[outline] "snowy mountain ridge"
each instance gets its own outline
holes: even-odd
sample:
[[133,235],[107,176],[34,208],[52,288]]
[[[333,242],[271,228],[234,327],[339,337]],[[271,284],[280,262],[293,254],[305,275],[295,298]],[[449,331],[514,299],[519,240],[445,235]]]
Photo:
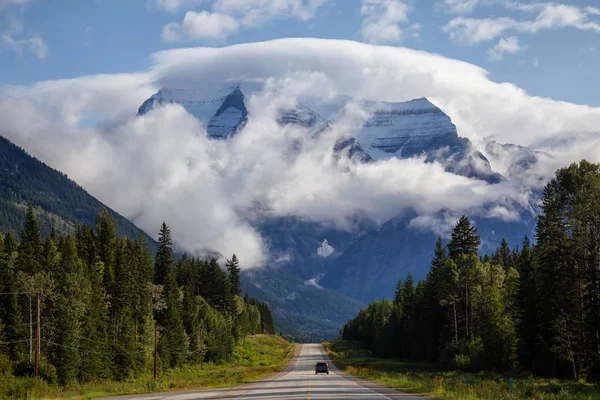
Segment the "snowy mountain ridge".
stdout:
[[[282,126],[293,125],[309,129],[309,134],[314,135],[332,126],[347,112],[345,107],[348,102],[354,102],[368,113],[369,117],[355,133],[340,140],[335,149],[363,162],[392,158],[406,158],[425,155],[427,162],[438,161],[450,172],[495,183],[502,181],[503,177],[492,170],[488,161],[482,153],[477,150],[467,138],[459,137],[455,126],[448,115],[424,97],[405,102],[385,102],[356,99],[346,96],[338,96],[330,99],[302,98],[294,108],[279,109],[278,123]],[[226,138],[240,131],[250,117],[246,104],[246,93],[251,95],[257,92],[259,85],[242,83],[235,85],[226,85],[219,89],[161,89],[141,105],[137,115],[144,115],[156,107],[168,104],[180,104],[191,114],[206,124],[208,135],[213,138]]]

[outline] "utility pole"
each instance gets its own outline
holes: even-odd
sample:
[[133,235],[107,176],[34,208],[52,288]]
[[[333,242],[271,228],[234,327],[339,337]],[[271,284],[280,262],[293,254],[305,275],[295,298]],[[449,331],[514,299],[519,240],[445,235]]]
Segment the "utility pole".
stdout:
[[35,361],[35,378],[38,379],[39,364],[41,331],[40,322],[40,303],[41,305],[40,297],[40,293],[35,294],[37,298],[36,329],[36,338]]
[[154,333],[155,333],[154,338],[154,382],[158,381],[157,380],[157,327],[155,322],[155,326]]
[[29,323],[30,333],[30,341],[29,358],[30,364],[33,360],[32,361],[33,353],[33,324],[32,307],[32,303],[31,296],[27,295],[27,296],[29,300],[29,319],[30,325]]

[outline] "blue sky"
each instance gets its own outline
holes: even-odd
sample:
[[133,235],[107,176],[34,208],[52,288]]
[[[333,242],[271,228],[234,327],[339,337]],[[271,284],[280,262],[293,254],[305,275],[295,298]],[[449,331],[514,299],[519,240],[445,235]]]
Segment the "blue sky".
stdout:
[[148,69],[152,52],[180,47],[221,46],[287,37],[312,37],[345,39],[417,49],[476,64],[488,70],[493,81],[514,83],[531,94],[582,104],[600,106],[600,7],[597,0],[577,0],[552,3],[502,0],[183,0],[0,0],[0,84],[25,85],[38,81],[108,73],[143,71]]

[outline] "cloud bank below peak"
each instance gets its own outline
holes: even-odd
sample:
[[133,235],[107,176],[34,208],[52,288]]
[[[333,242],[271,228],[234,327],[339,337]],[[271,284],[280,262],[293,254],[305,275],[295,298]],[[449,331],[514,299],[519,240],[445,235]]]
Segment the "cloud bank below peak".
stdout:
[[[426,97],[450,116],[461,134],[476,143],[484,138],[530,146],[554,155],[536,168],[535,176],[550,176],[555,169],[583,157],[600,162],[600,109],[530,96],[513,84],[493,82],[486,71],[478,66],[421,51],[344,41],[316,39],[284,39],[218,48],[174,49],[153,54],[150,70],[134,74],[102,75],[38,83],[31,86],[4,88],[0,95],[0,133],[52,166],[68,174],[89,191],[152,234],[164,219],[172,228],[176,242],[185,250],[196,253],[214,249],[227,256],[235,251],[246,266],[261,266],[268,257],[268,245],[251,224],[257,204],[271,216],[291,216],[343,226],[358,211],[381,223],[408,210],[427,218],[446,208],[498,218],[514,217],[513,204],[527,205],[530,193],[527,183],[516,179],[493,185],[448,173],[438,164],[426,164],[422,159],[388,160],[365,165],[334,157],[331,149],[338,138],[349,135],[368,113],[355,103],[347,103],[344,119],[312,141],[304,128],[277,125],[277,109],[295,106],[297,98],[312,96],[328,100],[340,94],[369,100],[402,101]],[[205,126],[176,104],[156,109],[141,118],[135,116],[138,107],[159,88],[187,88],[203,93],[241,82],[256,83],[257,90],[247,96],[249,120],[243,131],[229,140],[210,140]],[[100,122],[90,125],[90,116]]]

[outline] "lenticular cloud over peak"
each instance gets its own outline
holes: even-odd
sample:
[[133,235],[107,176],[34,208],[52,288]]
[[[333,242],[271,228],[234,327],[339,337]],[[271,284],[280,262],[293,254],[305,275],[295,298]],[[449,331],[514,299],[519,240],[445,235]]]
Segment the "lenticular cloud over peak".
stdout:
[[[258,221],[270,218],[295,218],[352,230],[359,214],[379,225],[401,214],[416,215],[413,226],[451,226],[433,220],[446,209],[454,215],[464,212],[487,218],[514,220],[533,203],[532,192],[559,167],[583,157],[600,162],[600,109],[536,97],[511,84],[493,82],[487,72],[478,66],[411,49],[374,46],[356,42],[318,39],[286,39],[218,48],[189,48],[154,53],[149,71],[129,74],[107,75],[41,82],[30,86],[3,88],[0,98],[1,135],[28,149],[32,154],[69,175],[99,199],[119,211],[152,235],[164,219],[172,228],[175,241],[183,250],[197,254],[217,252],[227,257],[237,252],[244,267],[257,267],[270,262],[270,245],[257,228]],[[435,141],[426,142],[410,128],[430,129],[434,110],[441,112],[436,117]],[[418,109],[395,104],[423,98],[419,104],[432,104]],[[451,159],[460,167],[451,171],[444,162]]]

